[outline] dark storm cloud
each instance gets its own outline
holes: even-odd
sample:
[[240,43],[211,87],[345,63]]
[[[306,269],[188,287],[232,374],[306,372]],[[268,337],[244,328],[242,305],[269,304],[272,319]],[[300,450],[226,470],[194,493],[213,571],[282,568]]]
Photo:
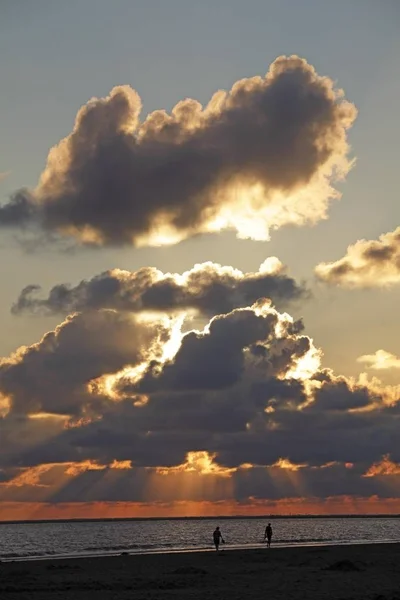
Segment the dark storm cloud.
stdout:
[[227,467],[234,467],[243,462],[257,465],[272,464],[282,456],[297,464],[307,464],[318,467],[332,461],[361,464],[365,468],[388,452],[396,462],[400,462],[400,454],[396,440],[400,419],[374,411],[359,414],[345,411],[340,414],[319,412],[308,409],[297,411],[286,408],[264,416],[260,411],[257,419],[253,417],[248,430],[233,432],[225,436],[216,436],[208,447],[213,452],[217,453],[219,463]]
[[[337,195],[330,184],[349,170],[347,132],[356,115],[355,107],[346,101],[329,78],[318,76],[312,66],[297,56],[277,58],[266,76],[237,81],[229,92],[217,92],[204,109],[198,102],[188,99],[176,104],[170,116],[164,111],[154,111],[140,124],[141,99],[130,86],[115,87],[106,99],[93,99],[78,112],[73,132],[51,150],[38,186],[33,192],[20,191],[0,209],[0,227],[38,226],[42,231],[71,236],[84,243],[107,245],[162,243],[183,239],[200,232],[234,228],[241,236],[268,239],[268,228],[290,223],[314,222],[325,215],[329,199]],[[313,193],[295,196],[310,185]]]
[[[259,303],[252,308],[240,309],[215,317],[203,332],[187,332],[175,357],[162,362],[155,351],[148,358],[148,367],[139,372],[124,372],[112,384],[88,387],[91,378],[140,362],[146,349],[168,334],[158,325],[128,321],[124,313],[102,311],[88,323],[86,313],[73,317],[37,345],[23,350],[0,365],[0,392],[11,399],[11,410],[0,422],[0,468],[4,471],[0,497],[21,498],[29,489],[57,501],[143,498],[139,481],[155,484],[163,476],[164,487],[147,489],[151,501],[169,494],[176,497],[184,487],[180,478],[201,469],[187,454],[208,452],[217,466],[216,478],[220,469],[230,469],[230,494],[239,499],[250,496],[278,498],[289,493],[293,495],[356,494],[387,493],[384,483],[376,478],[363,478],[371,466],[388,453],[394,466],[400,462],[400,451],[398,442],[400,394],[395,389],[377,388],[376,384],[358,383],[319,368],[318,356],[310,338],[303,334],[303,326],[265,304]],[[55,464],[55,471],[47,474],[48,488],[36,490],[37,482],[46,475],[46,465]],[[211,491],[198,485],[193,493],[197,499],[207,498]],[[42,411],[57,414],[35,419],[20,415]],[[115,462],[133,466],[120,475],[111,466]],[[62,476],[65,485],[56,487],[51,481],[67,469],[70,473]],[[74,419],[57,417],[65,409]],[[289,469],[283,468],[280,459],[288,460]],[[223,484],[216,495],[228,493]],[[388,406],[389,395],[396,405]],[[90,492],[84,482],[93,484]],[[167,470],[162,476],[157,468]],[[311,363],[307,372],[301,370]]]
[[[20,466],[33,466],[46,462],[78,461],[88,459],[109,465],[113,460],[124,461],[129,460],[137,467],[172,466],[183,463],[188,452],[206,450],[217,455],[217,463],[225,467],[235,468],[244,463],[259,465],[272,465],[284,456],[295,464],[307,464],[313,467],[320,467],[331,462],[353,463],[361,466],[362,472],[388,452],[394,461],[400,462],[400,453],[397,441],[400,418],[382,410],[373,410],[363,413],[341,412],[326,413],[308,408],[297,410],[296,385],[292,391],[292,404],[282,403],[272,379],[271,390],[265,389],[263,401],[250,395],[248,386],[216,392],[205,391],[200,394],[169,393],[153,395],[147,404],[136,408],[128,399],[112,406],[99,421],[95,421],[85,426],[64,430],[58,436],[25,451],[21,446],[18,458]],[[264,411],[270,406],[275,406],[275,412],[269,413]]]
[[276,326],[281,323],[279,313],[273,310],[259,313],[253,308],[235,310],[228,314],[215,317],[211,320],[207,329],[202,332],[190,331],[182,339],[181,346],[172,360],[161,365],[158,361],[152,361],[139,382],[131,385],[128,378],[121,379],[118,392],[125,394],[134,391],[146,394],[157,391],[180,391],[216,390],[232,386],[241,381],[251,369],[253,378],[258,370],[264,378],[287,372],[297,359],[306,354],[310,348],[310,341],[308,337],[298,335],[301,328],[299,322],[282,322],[284,337],[276,335]]
[[39,343],[20,348],[15,355],[0,362],[0,392],[11,399],[11,413],[29,413],[44,412],[66,414],[79,413],[91,406],[95,409],[97,402],[100,406],[101,398],[91,397],[87,388],[89,382],[105,374],[117,372],[127,365],[134,366],[143,360],[152,344],[168,340],[168,332],[159,324],[150,325],[138,323],[129,315],[108,310],[72,315],[53,331],[46,334]]
[[47,298],[41,299],[34,296],[41,288],[36,285],[30,285],[24,288],[11,310],[15,315],[27,312],[42,314],[68,314],[72,312],[103,308],[134,312],[149,311],[175,311],[193,309],[209,316],[226,313],[238,307],[251,305],[260,298],[267,297],[278,303],[286,303],[292,300],[307,297],[306,288],[287,275],[281,263],[276,259],[267,259],[256,273],[244,273],[231,267],[226,267],[210,262],[197,265],[182,275],[161,272],[155,268],[144,267],[135,272],[124,271],[117,269],[107,271],[88,280],[84,280],[74,287],[64,284],[56,285],[51,289]]
[[315,394],[316,401],[312,406],[315,410],[324,411],[345,411],[353,409],[359,409],[367,407],[373,402],[373,396],[367,387],[361,387],[354,389],[351,388],[348,381],[344,378],[340,379],[336,378],[334,380],[326,382]]
[[227,315],[214,317],[210,323],[209,330],[205,333],[190,332],[184,336],[181,346],[173,360],[168,364],[163,365],[161,373],[157,373],[160,365],[153,363],[140,382],[138,389],[145,393],[155,390],[186,390],[217,389],[233,385],[241,379],[245,364],[245,358],[244,349],[259,341],[267,342],[273,333],[278,321],[277,314],[271,313],[266,317],[262,315],[256,315],[252,309],[238,309]]
[[344,257],[336,261],[317,265],[315,271],[318,278],[328,283],[340,285],[347,287],[361,288],[366,287],[384,287],[400,283],[400,226],[393,231],[381,235],[378,240],[360,240],[348,247]]

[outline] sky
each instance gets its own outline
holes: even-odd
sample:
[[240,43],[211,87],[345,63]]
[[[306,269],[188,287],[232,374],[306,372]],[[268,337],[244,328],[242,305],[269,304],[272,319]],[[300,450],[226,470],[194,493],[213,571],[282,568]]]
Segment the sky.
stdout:
[[39,0],[34,4],[23,1],[2,4],[0,24],[0,124],[0,275],[2,282],[0,307],[0,519],[223,514],[399,512],[400,456],[396,440],[400,417],[400,349],[397,324],[400,295],[400,239],[398,189],[400,6],[397,0],[280,1],[184,1],[72,0],[67,3]]

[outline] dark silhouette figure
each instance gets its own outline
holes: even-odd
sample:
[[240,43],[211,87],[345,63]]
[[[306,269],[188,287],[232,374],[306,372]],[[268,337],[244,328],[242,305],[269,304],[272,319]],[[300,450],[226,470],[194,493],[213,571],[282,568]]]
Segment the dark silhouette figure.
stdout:
[[219,526],[217,526],[213,533],[213,539],[215,547],[217,552],[219,551],[219,546],[222,541],[223,545],[225,542],[220,531],[220,530]]
[[270,523],[269,522],[265,530],[264,541],[266,538],[267,542],[267,547],[270,547],[271,545],[272,533],[272,528]]

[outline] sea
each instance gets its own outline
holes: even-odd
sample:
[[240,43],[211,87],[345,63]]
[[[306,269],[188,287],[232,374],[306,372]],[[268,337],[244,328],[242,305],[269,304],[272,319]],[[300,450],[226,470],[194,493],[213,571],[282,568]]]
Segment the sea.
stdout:
[[212,550],[212,534],[216,526],[220,526],[225,541],[224,550],[263,547],[263,537],[267,521],[271,522],[273,529],[273,547],[333,545],[400,542],[400,517],[349,517],[281,518],[202,518],[70,521],[15,523],[0,523],[0,560],[5,561],[121,554],[126,552],[132,554],[202,551]]

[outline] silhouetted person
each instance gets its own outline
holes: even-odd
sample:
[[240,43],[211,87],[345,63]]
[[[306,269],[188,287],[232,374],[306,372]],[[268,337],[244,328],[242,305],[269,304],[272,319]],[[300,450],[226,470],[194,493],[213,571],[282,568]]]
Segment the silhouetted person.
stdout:
[[215,547],[217,552],[219,551],[219,548],[220,542],[225,543],[225,542],[220,531],[220,530],[219,526],[217,526],[213,533],[213,539]]
[[267,541],[267,547],[270,547],[271,543],[272,535],[272,528],[270,523],[269,522],[265,530],[264,540],[265,538]]

